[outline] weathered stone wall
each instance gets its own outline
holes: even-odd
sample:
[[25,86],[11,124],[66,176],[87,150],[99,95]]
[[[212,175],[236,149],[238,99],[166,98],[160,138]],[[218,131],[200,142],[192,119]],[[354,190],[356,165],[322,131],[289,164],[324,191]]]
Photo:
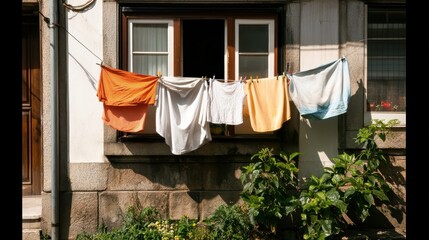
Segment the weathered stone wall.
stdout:
[[[63,181],[60,197],[60,232],[62,239],[74,239],[79,232],[95,232],[101,224],[105,224],[108,228],[115,228],[120,226],[128,207],[138,204],[142,207],[155,206],[160,212],[162,217],[173,219],[178,219],[184,215],[194,219],[204,219],[213,213],[216,208],[223,204],[243,203],[239,196],[242,188],[240,177],[240,168],[247,163],[250,158],[246,156],[241,158],[232,158],[206,157],[200,160],[196,158],[164,162],[134,163],[75,164],[69,164],[74,173],[68,180]],[[402,234],[406,233],[406,191],[405,187],[406,179],[406,157],[392,152],[388,164],[382,164],[380,171],[390,185],[392,190],[389,194],[390,204],[384,204],[377,207],[364,223],[356,223],[359,228],[366,231],[377,229],[383,229],[392,230]],[[49,231],[51,211],[49,193],[43,193],[42,229]]]

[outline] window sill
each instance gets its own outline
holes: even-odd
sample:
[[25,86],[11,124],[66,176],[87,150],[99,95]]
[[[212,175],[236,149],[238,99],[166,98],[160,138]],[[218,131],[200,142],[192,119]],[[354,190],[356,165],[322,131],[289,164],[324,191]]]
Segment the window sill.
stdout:
[[365,117],[364,122],[365,125],[368,125],[372,122],[370,121],[376,119],[383,120],[386,122],[390,120],[396,119],[400,121],[400,124],[395,127],[406,127],[406,113],[404,112],[366,112],[364,116]]
[[[104,147],[104,153],[109,161],[122,163],[131,162],[137,162],[156,161],[161,158],[175,156],[169,160],[173,160],[179,157],[205,157],[228,156],[229,159],[239,156],[250,156],[256,153],[262,148],[267,147],[276,150],[286,150],[290,152],[297,151],[298,147],[297,141],[287,140],[283,140],[279,137],[272,135],[257,135],[245,136],[237,136],[233,137],[223,136],[212,136],[212,140],[193,151],[180,155],[175,155],[171,153],[169,146],[165,143],[163,138],[159,136],[151,136],[151,138],[122,138],[120,142],[105,142]],[[199,158],[199,161],[203,159]]]

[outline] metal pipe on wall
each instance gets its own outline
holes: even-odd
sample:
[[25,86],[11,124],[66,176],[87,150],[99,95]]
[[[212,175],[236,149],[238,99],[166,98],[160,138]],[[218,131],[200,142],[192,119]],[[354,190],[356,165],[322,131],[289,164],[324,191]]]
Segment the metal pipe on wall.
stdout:
[[57,86],[58,78],[58,30],[58,10],[58,0],[50,0],[50,64],[50,68],[51,112],[50,111],[51,119],[51,142],[52,146],[51,169],[51,205],[52,209],[51,222],[51,240],[59,240],[59,180],[58,135],[58,113],[57,109],[58,101],[58,90]]

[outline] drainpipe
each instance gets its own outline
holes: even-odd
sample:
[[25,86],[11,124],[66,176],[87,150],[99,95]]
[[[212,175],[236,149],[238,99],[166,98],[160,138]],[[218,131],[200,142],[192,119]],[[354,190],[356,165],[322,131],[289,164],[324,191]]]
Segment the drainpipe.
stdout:
[[52,147],[51,168],[51,205],[52,209],[51,222],[51,240],[59,240],[59,180],[58,141],[58,130],[57,105],[58,101],[57,97],[58,93],[57,89],[58,75],[58,24],[58,17],[57,19],[58,11],[58,0],[50,0],[50,24],[50,69],[51,77],[50,75],[51,91],[51,140]]

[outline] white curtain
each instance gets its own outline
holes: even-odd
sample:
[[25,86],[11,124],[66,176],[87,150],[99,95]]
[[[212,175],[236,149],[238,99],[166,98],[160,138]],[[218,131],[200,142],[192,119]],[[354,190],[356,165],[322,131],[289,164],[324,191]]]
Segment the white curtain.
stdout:
[[168,24],[164,23],[135,23],[133,26],[132,52],[133,64],[133,72],[151,75],[156,75],[159,70],[162,74],[168,72]]

